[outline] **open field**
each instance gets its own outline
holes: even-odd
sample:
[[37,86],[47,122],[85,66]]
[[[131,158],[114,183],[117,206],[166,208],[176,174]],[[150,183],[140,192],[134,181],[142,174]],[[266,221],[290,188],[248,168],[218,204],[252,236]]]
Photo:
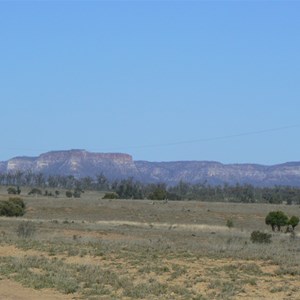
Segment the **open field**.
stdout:
[[[190,201],[175,201],[121,200],[102,200],[102,193],[85,192],[80,199],[55,198],[42,196],[36,197],[21,195],[27,206],[27,213],[22,217],[14,218],[0,217],[0,299],[175,299],[300,299],[300,241],[299,230],[296,226],[296,235],[292,238],[289,234],[279,233],[272,234],[272,244],[254,244],[249,240],[252,230],[271,231],[264,223],[265,216],[272,210],[281,210],[290,215],[300,215],[300,207],[283,205],[216,203],[209,203]],[[16,235],[19,224],[29,221],[34,225],[33,235],[26,238]],[[0,200],[9,199],[3,187],[0,191]],[[234,226],[230,230],[226,225],[227,220],[232,220]]]

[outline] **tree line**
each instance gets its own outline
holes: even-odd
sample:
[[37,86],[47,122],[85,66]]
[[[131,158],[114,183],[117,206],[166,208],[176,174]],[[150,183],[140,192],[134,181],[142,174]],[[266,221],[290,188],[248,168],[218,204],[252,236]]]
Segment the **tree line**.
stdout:
[[300,188],[289,186],[258,187],[248,184],[241,184],[231,185],[227,184],[219,185],[211,185],[206,182],[192,184],[181,181],[177,184],[173,186],[168,186],[164,183],[153,183],[147,184],[137,181],[132,178],[115,180],[109,180],[103,174],[99,174],[94,177],[87,176],[81,178],[77,178],[72,175],[67,176],[59,175],[46,175],[42,173],[24,172],[19,171],[12,173],[4,173],[0,174],[0,185],[7,186],[23,187],[21,186],[55,189],[80,190],[91,190],[104,191],[114,193],[116,197],[123,199],[143,199],[168,200],[194,200],[222,202],[264,203],[281,204],[281,203],[294,204],[300,204]]

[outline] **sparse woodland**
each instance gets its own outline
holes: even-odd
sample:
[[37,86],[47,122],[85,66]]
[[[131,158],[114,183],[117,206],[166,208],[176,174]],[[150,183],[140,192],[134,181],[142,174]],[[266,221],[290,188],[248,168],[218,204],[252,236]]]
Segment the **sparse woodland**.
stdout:
[[[300,188],[288,186],[262,187],[258,187],[247,184],[242,184],[230,185],[226,184],[220,185],[210,185],[206,183],[191,184],[180,181],[176,186],[168,186],[163,183],[156,183],[146,184],[136,181],[132,178],[119,180],[108,180],[102,173],[94,178],[90,177],[76,178],[73,176],[51,175],[47,176],[41,173],[36,174],[29,172],[16,172],[14,173],[0,174],[0,185],[7,186],[8,193],[17,194],[21,193],[21,186],[32,187],[35,194],[36,190],[42,193],[41,188],[48,197],[48,189],[56,190],[63,189],[72,190],[72,196],[79,197],[84,190],[114,192],[120,199],[141,199],[164,200],[195,200],[219,202],[264,203],[279,204],[283,203],[290,204],[300,204]],[[51,194],[55,197],[55,191]]]

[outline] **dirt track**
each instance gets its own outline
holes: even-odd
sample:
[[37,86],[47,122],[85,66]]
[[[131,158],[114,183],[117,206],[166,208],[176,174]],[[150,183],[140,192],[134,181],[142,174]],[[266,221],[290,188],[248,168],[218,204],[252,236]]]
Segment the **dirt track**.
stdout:
[[61,294],[56,291],[49,289],[37,290],[29,288],[24,287],[20,284],[10,280],[4,279],[0,281],[0,299],[3,300],[64,300],[75,299],[74,296]]

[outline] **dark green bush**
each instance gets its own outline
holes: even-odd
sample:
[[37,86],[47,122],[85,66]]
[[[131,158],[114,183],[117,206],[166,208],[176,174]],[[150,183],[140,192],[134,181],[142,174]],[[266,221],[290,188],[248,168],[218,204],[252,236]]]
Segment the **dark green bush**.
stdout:
[[15,194],[13,195],[17,194],[17,189],[13,187],[9,187],[7,190],[8,194]]
[[17,197],[9,197],[9,201],[15,204],[15,205],[19,205],[21,208],[25,209],[26,206],[24,202],[21,198]]
[[229,228],[235,227],[234,226],[233,220],[229,219],[226,221],[226,226]]
[[119,197],[120,196],[116,193],[110,192],[109,193],[105,193],[105,194],[102,199],[118,199]]
[[167,199],[167,192],[165,188],[163,187],[157,186],[159,187],[156,187],[154,191],[150,194],[149,194],[148,198],[151,200],[163,200]]
[[15,216],[20,216],[24,215],[25,211],[25,204],[22,199],[18,198],[11,198],[7,201],[0,201],[0,216],[6,216],[10,217]]
[[28,194],[29,195],[42,195],[42,191],[40,189],[36,188],[32,188]]
[[265,233],[258,231],[253,231],[251,234],[250,240],[254,243],[271,243],[271,234]]
[[65,195],[66,193],[66,197],[71,198],[73,195],[74,194],[70,191],[66,191]]
[[294,231],[295,227],[299,224],[299,217],[295,216],[293,216],[289,219],[288,224],[289,225],[290,225]]

